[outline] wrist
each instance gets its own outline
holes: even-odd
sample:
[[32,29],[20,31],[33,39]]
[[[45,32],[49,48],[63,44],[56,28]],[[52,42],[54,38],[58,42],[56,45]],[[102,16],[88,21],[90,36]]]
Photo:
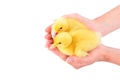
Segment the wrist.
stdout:
[[103,53],[102,54],[104,57],[103,61],[110,62],[110,56],[109,55],[110,51],[108,47],[106,46],[102,46],[103,50]]
[[117,7],[113,9],[101,16],[95,19],[94,18],[94,22],[100,25],[99,29],[103,36],[107,35],[109,33],[119,28],[120,26],[120,21],[119,23],[120,19],[120,14],[119,16],[120,12],[120,6]]
[[100,53],[99,51],[100,57],[99,56],[98,61],[107,61],[107,53],[106,55],[107,51],[107,47],[103,45],[100,45],[99,49]]
[[117,49],[109,47],[104,46],[104,54],[103,52],[104,57],[104,61],[112,63],[119,65],[120,65],[120,49]]

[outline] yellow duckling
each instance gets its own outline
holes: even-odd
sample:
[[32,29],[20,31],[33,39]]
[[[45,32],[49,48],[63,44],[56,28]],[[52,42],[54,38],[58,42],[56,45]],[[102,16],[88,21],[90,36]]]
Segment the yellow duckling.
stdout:
[[100,35],[97,33],[90,30],[84,29],[80,29],[82,30],[77,30],[71,33],[66,32],[62,32],[56,35],[54,39],[53,38],[54,42],[51,46],[51,48],[57,47],[61,52],[67,55],[71,56],[75,55],[73,56],[83,57],[88,55],[88,54],[87,52],[95,48],[99,45],[100,41]]
[[59,18],[53,23],[51,32],[53,39],[57,33],[64,32],[70,32],[68,33],[75,31],[73,30],[83,29],[87,29],[86,25],[85,25],[77,20],[72,18],[69,18],[61,17]]

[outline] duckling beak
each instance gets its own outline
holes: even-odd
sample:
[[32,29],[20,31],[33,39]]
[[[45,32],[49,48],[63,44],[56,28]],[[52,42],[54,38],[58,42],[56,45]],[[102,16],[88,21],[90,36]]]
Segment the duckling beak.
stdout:
[[57,32],[52,32],[51,34],[53,39],[57,34]]
[[56,48],[56,45],[54,44],[53,43],[50,47],[50,49],[52,49]]

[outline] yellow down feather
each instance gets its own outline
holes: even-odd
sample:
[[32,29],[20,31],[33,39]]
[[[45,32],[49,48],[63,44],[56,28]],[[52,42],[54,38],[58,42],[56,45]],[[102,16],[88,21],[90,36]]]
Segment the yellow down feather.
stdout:
[[77,20],[72,18],[69,18],[61,17],[56,20],[55,21],[52,26],[52,28],[51,32],[53,39],[54,37],[56,34],[56,33],[65,32],[70,32],[68,33],[75,31],[73,30],[83,29],[87,29],[86,25],[85,25]]
[[95,48],[99,45],[100,41],[100,35],[97,33],[87,29],[80,29],[78,30],[77,30],[71,33],[66,32],[62,32],[56,35],[53,40],[54,40],[54,42],[51,47],[51,48],[56,47],[63,53],[67,55],[71,56],[75,55],[73,56],[83,57],[89,54],[87,52]]

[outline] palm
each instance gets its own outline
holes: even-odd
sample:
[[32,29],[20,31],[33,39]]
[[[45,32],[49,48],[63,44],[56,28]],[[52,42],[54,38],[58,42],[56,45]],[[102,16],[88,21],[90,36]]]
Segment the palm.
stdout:
[[77,68],[77,69],[87,65],[89,65],[97,61],[100,61],[104,59],[104,56],[102,50],[103,52],[103,45],[100,45],[100,46],[90,52],[89,51],[89,55],[85,57],[81,58],[75,56],[69,57],[68,57],[66,61],[74,67]]
[[46,28],[46,31],[47,33],[45,37],[47,40],[47,42],[46,47],[51,51],[60,57],[61,59],[66,60],[68,56],[60,52],[57,48],[51,49],[50,48],[50,47],[53,42],[53,40],[51,34],[51,26],[50,26]]
[[[90,52],[89,51],[89,55],[83,58],[81,58],[74,56],[68,57],[68,56],[63,54],[56,48],[51,50],[50,47],[53,42],[51,35],[51,26],[47,27],[49,28],[46,28],[47,35],[46,36],[47,41],[47,45],[46,45],[48,48],[49,49],[54,53],[60,57],[61,59],[65,60],[74,67],[77,68],[79,68],[93,63],[101,59],[103,55],[101,54],[100,54],[102,50],[100,49],[102,49],[102,45],[101,45],[95,49]],[[89,28],[95,31],[100,32],[102,31],[99,31],[99,27],[100,28],[98,25],[91,21],[86,18],[83,17],[77,14],[69,14],[71,15],[66,15],[63,17],[69,17],[74,18],[80,21],[81,21],[87,25],[88,27]]]

